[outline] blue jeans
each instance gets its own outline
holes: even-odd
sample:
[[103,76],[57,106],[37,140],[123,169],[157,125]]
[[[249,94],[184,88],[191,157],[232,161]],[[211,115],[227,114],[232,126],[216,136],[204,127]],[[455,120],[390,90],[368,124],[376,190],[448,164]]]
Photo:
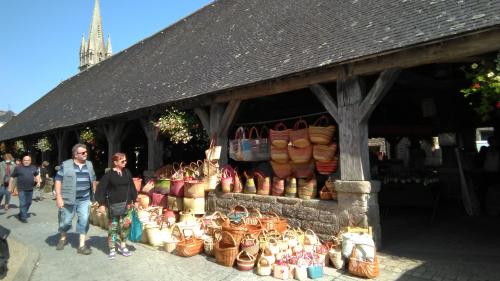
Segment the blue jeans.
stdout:
[[8,206],[10,202],[11,195],[9,191],[8,192],[8,187],[1,185],[0,188],[0,203],[1,203],[4,196],[5,196],[5,205]]
[[86,234],[89,229],[89,221],[90,207],[91,203],[89,199],[83,200],[79,200],[77,199],[74,205],[66,205],[59,209],[58,214],[59,227],[58,229],[59,233],[66,233],[71,229],[72,225],[72,220],[76,212],[77,217],[76,232],[80,234]]
[[31,190],[18,190],[19,204],[20,211],[19,214],[19,218],[22,219],[27,219],[28,217],[28,212],[30,205],[31,207],[33,191]]

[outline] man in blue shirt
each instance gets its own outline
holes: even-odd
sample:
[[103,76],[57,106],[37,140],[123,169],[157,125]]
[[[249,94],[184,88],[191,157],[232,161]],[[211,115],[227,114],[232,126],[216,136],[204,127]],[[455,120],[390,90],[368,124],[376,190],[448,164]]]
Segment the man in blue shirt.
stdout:
[[78,218],[76,228],[76,232],[80,234],[79,245],[77,253],[85,255],[91,254],[91,250],[88,245],[85,245],[86,235],[89,229],[89,220],[91,193],[95,192],[96,186],[96,178],[92,163],[87,160],[87,147],[83,144],[75,144],[72,149],[72,159],[67,160],[62,163],[55,177],[55,183],[54,187],[56,195],[56,205],[59,210],[58,217],[59,225],[58,230],[60,234],[60,239],[56,248],[58,250],[63,250],[66,243],[67,233],[72,227],[72,220],[75,214]]
[[31,158],[28,154],[22,158],[22,165],[16,167],[11,175],[9,182],[9,191],[13,193],[13,178],[17,178],[17,182],[19,202],[19,207],[20,211],[18,215],[18,218],[21,222],[26,223],[29,216],[28,211],[32,203],[33,189],[35,185],[39,187],[41,182],[38,171],[36,167],[31,165]]

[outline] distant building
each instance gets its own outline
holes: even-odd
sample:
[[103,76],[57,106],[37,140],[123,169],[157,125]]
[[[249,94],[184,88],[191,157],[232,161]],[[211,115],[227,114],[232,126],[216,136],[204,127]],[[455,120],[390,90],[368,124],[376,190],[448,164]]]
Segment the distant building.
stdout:
[[111,56],[112,52],[111,40],[108,34],[107,44],[104,44],[102,22],[100,13],[100,9],[99,0],[96,0],[94,6],[92,18],[88,36],[88,42],[83,35],[80,48],[80,61],[79,70],[82,71],[98,63]]
[[0,110],[0,127],[1,127],[15,116],[15,113],[13,111],[9,110],[8,111]]

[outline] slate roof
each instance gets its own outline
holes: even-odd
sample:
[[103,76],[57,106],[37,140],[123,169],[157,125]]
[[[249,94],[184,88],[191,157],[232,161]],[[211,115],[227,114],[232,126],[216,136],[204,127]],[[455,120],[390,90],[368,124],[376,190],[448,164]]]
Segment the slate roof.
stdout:
[[0,129],[0,140],[9,139],[101,119],[127,112],[232,88],[345,61],[486,28],[500,26],[500,0],[478,0],[474,1],[454,0],[272,0],[221,0],[208,5],[193,14],[87,70],[63,82]]

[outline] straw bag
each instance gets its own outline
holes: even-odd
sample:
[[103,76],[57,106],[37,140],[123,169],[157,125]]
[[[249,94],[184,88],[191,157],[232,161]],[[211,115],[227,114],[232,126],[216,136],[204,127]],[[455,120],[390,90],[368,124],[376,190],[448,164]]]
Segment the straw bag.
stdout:
[[285,263],[281,263],[283,264],[273,264],[273,277],[279,279],[285,280],[290,278],[291,277],[289,265]]
[[206,159],[209,161],[216,161],[220,159],[221,151],[221,146],[218,146],[217,147],[215,138],[211,138],[209,149],[205,150]]
[[167,205],[168,209],[175,211],[180,211],[184,210],[183,205],[183,199],[182,197],[168,196],[167,201]]
[[214,244],[215,246],[214,238],[212,237],[205,237],[204,240],[204,252],[209,256],[213,256],[215,255],[214,250]]
[[292,171],[292,169],[290,163],[280,163],[272,161],[271,160],[271,165],[274,173],[277,177],[281,178],[285,178],[291,175]]
[[263,172],[259,171],[255,171],[254,175],[257,179],[257,194],[262,195],[269,195],[270,193],[270,177],[266,176]]
[[235,133],[235,139],[229,141],[229,155],[233,160],[240,161],[254,161],[254,155],[252,154],[250,141],[247,137],[244,127],[238,127]]
[[349,273],[361,277],[369,278],[371,279],[376,278],[379,274],[379,262],[378,257],[375,252],[374,260],[363,260],[358,258],[356,252],[356,245],[352,248],[352,253],[349,259],[348,268]]
[[240,244],[240,249],[247,252],[255,257],[259,252],[260,249],[258,240],[252,235],[248,234],[246,234],[242,240]]
[[232,192],[235,193],[241,193],[243,190],[243,184],[242,184],[240,176],[239,176],[237,171],[235,168],[233,175],[233,187]]
[[237,256],[236,259],[237,268],[242,271],[249,271],[253,269],[255,264],[255,257],[247,252],[247,251],[242,250]]
[[313,230],[309,229],[307,229],[304,233],[304,245],[312,245],[312,246],[320,244],[320,241],[318,237]]
[[285,196],[288,197],[296,197],[297,195],[297,183],[296,178],[292,177],[293,178],[289,178],[286,180],[285,191]]
[[184,195],[184,180],[182,179],[172,179],[171,184],[169,195],[177,197],[183,197]]
[[236,205],[234,206],[233,206],[227,216],[228,217],[230,222],[232,222],[239,223],[242,219],[243,218],[248,216],[249,214],[247,208],[241,205]]
[[297,178],[308,178],[312,176],[313,175],[314,167],[314,161],[308,161],[310,162],[300,163],[293,163],[291,164],[292,168],[292,174]]
[[204,242],[201,238],[197,238],[193,235],[188,238],[186,238],[184,234],[184,229],[182,232],[180,241],[177,244],[176,251],[177,255],[185,257],[189,257],[202,253],[204,250]]
[[272,145],[270,151],[271,159],[276,162],[281,163],[287,163],[289,160],[289,156],[287,146],[286,146],[282,148]]
[[232,191],[233,179],[232,175],[230,171],[227,167],[225,167],[222,169],[221,182],[221,189],[223,193],[228,193]]
[[142,209],[146,209],[149,205],[150,199],[148,195],[142,194],[138,194],[137,196],[137,200],[139,208]]
[[191,212],[198,215],[201,214],[205,214],[205,198],[190,198],[184,197],[183,200],[183,210],[189,212]]
[[298,184],[297,182],[298,188],[298,194],[299,198],[304,199],[312,199],[316,197],[317,189],[317,182],[315,178],[310,178],[312,179],[298,179]]
[[167,197],[168,199],[168,196],[163,194],[158,193],[154,193],[150,196],[152,197],[152,201],[151,205],[154,206],[158,206],[166,208],[168,204]]
[[203,175],[207,177],[210,176],[218,176],[219,174],[219,165],[217,161],[210,161],[205,159],[203,162]]
[[338,160],[335,156],[334,160],[326,162],[316,162],[316,169],[320,174],[329,175],[335,172],[336,172],[338,165]]
[[290,158],[293,163],[305,163],[309,162],[312,158],[312,146],[308,146],[302,147],[288,146],[288,153]]
[[278,225],[280,222],[280,218],[276,213],[272,212],[267,212],[269,213],[263,213],[263,217],[260,220],[264,229],[267,231],[277,231]]
[[269,260],[269,259],[264,256],[261,256],[257,263],[257,268],[256,273],[261,276],[266,276],[271,275],[272,271],[272,265]]
[[292,143],[294,147],[300,148],[304,148],[310,146],[309,133],[308,129],[308,125],[306,121],[302,119],[300,119],[294,124],[294,129],[290,131],[290,140]]
[[170,179],[168,178],[163,178],[156,180],[156,181],[154,189],[156,193],[167,194],[170,192]]
[[257,191],[254,179],[252,176],[247,175],[247,174],[245,171],[244,174],[246,178],[245,186],[243,192],[243,193],[248,194],[256,194],[257,192]]
[[330,142],[335,131],[335,126],[331,125],[329,125],[329,119],[327,116],[323,115],[313,123],[313,125],[309,127],[309,137],[312,143],[319,144],[327,144]]
[[334,159],[337,148],[337,144],[336,143],[332,143],[328,145],[316,144],[313,145],[313,157],[316,161],[323,162],[328,162],[333,160]]
[[285,180],[281,178],[275,177],[274,176],[273,181],[272,192],[270,193],[274,196],[281,196],[284,194],[285,188]]
[[269,137],[272,145],[278,148],[286,148],[289,142],[289,131],[285,125],[286,124],[279,122],[281,123],[276,124],[274,129],[270,129],[269,132]]
[[239,251],[238,249],[238,245],[233,237],[230,233],[223,231],[220,240],[216,242],[214,250],[216,261],[218,264],[229,267],[233,266]]
[[205,188],[207,184],[205,181],[196,180],[192,180],[184,183],[184,197],[191,198],[204,198],[205,194]]

